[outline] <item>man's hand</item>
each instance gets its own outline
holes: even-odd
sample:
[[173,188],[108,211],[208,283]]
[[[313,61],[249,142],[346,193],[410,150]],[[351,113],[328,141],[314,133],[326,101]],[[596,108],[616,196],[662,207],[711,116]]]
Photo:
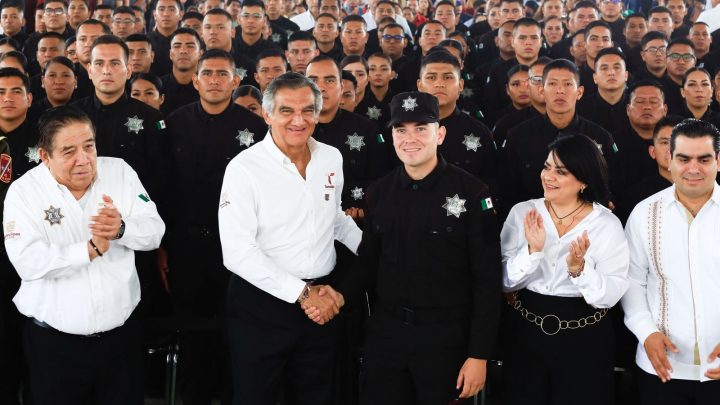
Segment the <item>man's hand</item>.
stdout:
[[157,250],[157,254],[156,259],[157,269],[161,279],[161,282],[166,292],[169,294],[171,293],[168,280],[169,267],[168,266],[168,259],[167,252],[164,247],[160,246]]
[[363,219],[364,217],[364,210],[360,208],[355,207],[351,207],[345,210],[345,214],[349,216],[355,220]]
[[[720,380],[720,366],[712,369],[708,369],[705,374],[706,377],[716,380]],[[708,358],[708,364],[714,361],[720,357],[720,344],[718,344]]]
[[677,348],[667,336],[660,332],[653,333],[645,340],[644,345],[645,350],[658,376],[662,382],[668,382],[671,378],[670,374],[673,370],[667,357],[666,351],[669,350],[675,353],[680,352]]
[[98,210],[98,214],[90,218],[91,222],[89,226],[91,233],[95,236],[111,240],[115,238],[119,232],[121,224],[121,215],[114,205],[112,200],[108,195],[103,195],[103,199],[105,207]]
[[482,359],[467,358],[458,375],[456,389],[463,388],[458,398],[469,398],[475,395],[484,387],[486,380],[486,369],[487,361]]
[[322,285],[318,286],[309,286],[309,297],[302,302],[302,307],[309,319],[321,325],[323,325],[331,320],[334,316],[338,314],[340,309],[344,304],[344,297],[338,292],[328,285]]

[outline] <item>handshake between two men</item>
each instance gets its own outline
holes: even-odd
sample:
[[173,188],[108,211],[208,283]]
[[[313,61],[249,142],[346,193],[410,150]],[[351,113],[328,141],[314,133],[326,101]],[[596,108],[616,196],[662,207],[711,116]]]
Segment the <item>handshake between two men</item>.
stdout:
[[299,297],[298,301],[308,318],[319,325],[323,325],[328,322],[339,313],[340,309],[344,306],[345,302],[343,295],[335,290],[329,285],[307,285]]

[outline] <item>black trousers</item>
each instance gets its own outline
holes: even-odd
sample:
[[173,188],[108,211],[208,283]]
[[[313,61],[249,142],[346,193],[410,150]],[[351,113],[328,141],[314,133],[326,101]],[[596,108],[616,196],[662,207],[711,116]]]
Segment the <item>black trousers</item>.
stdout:
[[365,352],[360,391],[361,404],[368,405],[392,404],[443,405],[457,399],[459,392],[455,389],[458,374],[467,356],[467,340],[469,325],[468,321],[457,321],[423,324],[410,321],[406,322],[378,305],[367,323]]
[[336,361],[338,341],[343,328],[342,313],[327,324],[321,326],[310,321],[298,305],[284,302],[256,288],[238,276],[232,275],[228,289],[227,322],[230,350],[232,361],[234,394],[233,405],[275,405],[280,395],[284,395],[284,403],[296,405],[324,405],[333,403],[335,386],[341,373],[336,373]]
[[30,371],[30,390],[33,405],[142,405],[144,401],[142,333],[137,311],[123,325],[100,337],[86,337],[67,334],[39,326],[28,319],[25,324],[24,337],[24,351]]
[[178,390],[185,405],[209,405],[218,392],[223,405],[231,403],[232,394],[231,377],[225,326],[225,299],[230,272],[223,266],[220,240],[214,231],[208,231],[206,236],[200,236],[200,232],[190,233],[186,232],[171,238],[168,263],[170,269],[169,277],[174,313],[181,323],[179,368],[178,372]]
[[[608,315],[596,324],[573,330],[565,329],[552,336],[547,335],[541,331],[540,327],[521,316],[520,312],[508,306],[506,310],[505,324],[502,340],[504,344],[503,381],[503,405],[575,405],[581,403],[585,405],[612,405],[614,398],[614,365],[615,351],[612,321]],[[586,304],[583,298],[571,298],[542,295],[522,289],[519,294],[523,307],[540,316],[552,314],[563,320],[576,320],[593,314],[598,310]],[[547,324],[546,331],[552,332],[552,325]]]
[[25,317],[20,314],[12,300],[18,289],[20,282],[8,260],[2,257],[5,253],[0,251],[0,266],[4,267],[0,276],[0,404],[7,405],[19,405],[19,392],[22,380],[26,378],[26,370],[22,356],[22,327]]
[[720,381],[712,381],[704,382],[687,380],[673,379],[664,383],[655,375],[646,372],[638,368],[638,377],[640,389],[641,405],[715,405],[720,404]]

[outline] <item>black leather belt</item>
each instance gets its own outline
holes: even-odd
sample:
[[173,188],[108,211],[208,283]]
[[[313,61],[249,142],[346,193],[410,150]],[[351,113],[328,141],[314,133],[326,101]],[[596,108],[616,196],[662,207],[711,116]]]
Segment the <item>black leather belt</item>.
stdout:
[[69,334],[58,330],[54,328],[48,324],[33,317],[29,318],[32,323],[42,328],[51,330],[61,334],[82,338],[94,339],[98,339],[114,331],[115,329],[109,330],[111,331],[100,332],[88,335],[83,335]]
[[311,285],[321,285],[328,284],[329,280],[331,279],[332,273],[329,274],[321,277],[309,279],[303,279],[301,280]]
[[379,302],[377,307],[379,311],[386,313],[397,319],[401,320],[406,325],[421,325],[426,324],[449,323],[469,318],[469,314],[467,310],[459,308],[429,309],[420,309],[412,308],[396,305],[390,305]]

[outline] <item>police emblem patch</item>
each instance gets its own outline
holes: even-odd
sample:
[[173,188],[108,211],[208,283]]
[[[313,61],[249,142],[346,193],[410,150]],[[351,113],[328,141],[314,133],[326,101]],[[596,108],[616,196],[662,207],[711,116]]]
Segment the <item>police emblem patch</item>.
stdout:
[[370,106],[372,107],[369,107],[366,114],[370,119],[377,120],[379,119],[382,113],[380,109],[375,106]]
[[275,43],[279,43],[281,40],[281,35],[277,33],[275,33],[271,35],[271,41]]
[[128,132],[134,132],[139,135],[140,130],[144,130],[143,124],[143,120],[139,118],[136,114],[134,117],[129,117],[128,116],[127,121],[124,125],[128,128]]
[[0,154],[0,182],[8,184],[12,181],[12,157],[7,154]]
[[464,136],[464,141],[461,143],[466,146],[467,151],[471,150],[477,153],[477,149],[483,145],[480,142],[480,138],[476,136],[475,137],[472,133]]
[[238,130],[238,135],[235,137],[239,142],[242,145],[249,147],[255,142],[253,138],[254,138],[254,133],[249,131],[247,127],[243,131]]
[[23,155],[28,158],[28,162],[40,163],[40,159],[38,147],[28,147],[28,148],[27,152]]
[[466,199],[461,199],[457,193],[452,197],[446,197],[446,203],[442,206],[446,211],[448,216],[452,215],[458,218],[460,217],[460,214],[467,211],[464,205],[465,205]]
[[56,224],[61,225],[61,219],[65,217],[61,213],[61,208],[56,208],[51,205],[48,210],[44,210],[45,214],[44,220],[48,221],[51,226]]
[[241,81],[244,80],[247,74],[247,70],[245,68],[241,67],[237,67],[235,70],[236,75],[240,78]]
[[418,108],[417,99],[412,97],[408,97],[403,100],[403,104],[402,107],[406,112],[409,111],[414,111],[414,110],[417,106]]
[[474,94],[474,93],[473,89],[469,88],[464,88],[461,93],[461,96],[464,98],[471,98]]
[[364,194],[364,192],[362,188],[358,187],[353,187],[355,188],[351,189],[351,197],[355,200],[360,200],[363,198]]
[[356,131],[354,134],[350,135],[347,136],[347,141],[344,143],[348,145],[350,150],[354,150],[361,151],[362,147],[365,146],[364,137],[359,135],[358,135]]

